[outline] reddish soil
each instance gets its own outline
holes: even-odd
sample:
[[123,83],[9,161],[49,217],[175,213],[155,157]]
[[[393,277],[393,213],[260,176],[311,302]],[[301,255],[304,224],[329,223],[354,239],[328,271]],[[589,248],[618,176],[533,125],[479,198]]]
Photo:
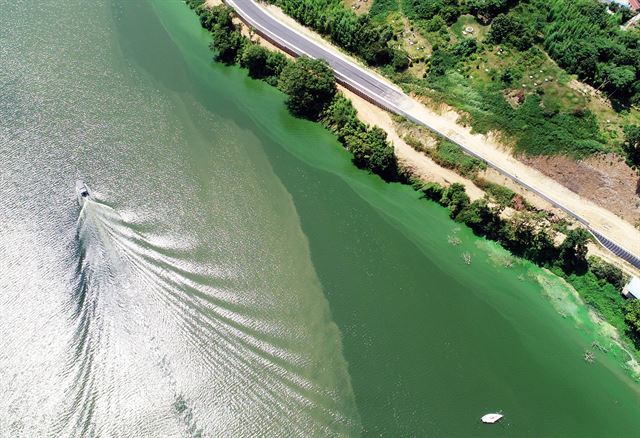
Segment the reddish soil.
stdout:
[[546,175],[554,179],[576,193],[613,212],[632,224],[636,224],[640,219],[640,176],[632,169],[618,156],[614,154],[596,155],[580,161],[563,156],[544,157],[540,156],[532,157],[523,156],[517,157],[523,162],[537,169]]

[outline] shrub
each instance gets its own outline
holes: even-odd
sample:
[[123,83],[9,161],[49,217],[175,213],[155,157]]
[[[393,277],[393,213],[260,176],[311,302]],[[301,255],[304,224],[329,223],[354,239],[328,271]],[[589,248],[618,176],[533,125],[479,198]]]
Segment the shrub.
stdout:
[[592,255],[588,260],[590,270],[598,280],[607,282],[611,284],[619,291],[621,291],[626,283],[627,279],[626,275],[618,267],[606,262],[600,258]]
[[267,68],[268,50],[257,44],[247,44],[244,48],[241,56],[240,63],[241,66],[247,68],[249,72],[249,76],[253,78],[261,78],[267,76]]
[[456,218],[461,211],[469,205],[470,199],[466,193],[464,185],[458,183],[454,183],[444,190],[441,201],[442,204],[447,206],[450,212],[451,218]]
[[397,11],[399,8],[398,4],[398,0],[374,0],[370,10],[369,11],[369,15],[374,18],[382,19],[386,17],[390,12]]
[[440,202],[445,189],[438,184],[433,182],[429,182],[421,186],[420,191],[423,193],[425,198],[438,202]]
[[460,147],[453,143],[447,140],[440,140],[436,148],[424,150],[436,162],[444,167],[455,170],[467,177],[474,178],[479,171],[486,169],[486,164],[482,161],[464,153]]

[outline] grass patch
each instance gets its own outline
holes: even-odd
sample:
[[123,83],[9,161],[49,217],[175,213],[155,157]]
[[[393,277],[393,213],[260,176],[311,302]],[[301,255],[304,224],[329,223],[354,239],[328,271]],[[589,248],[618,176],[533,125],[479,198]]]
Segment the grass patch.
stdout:
[[486,169],[486,163],[464,153],[460,147],[450,141],[444,140],[440,140],[435,148],[427,148],[422,150],[437,163],[446,168],[454,170],[467,177],[472,179],[476,177],[478,172]]
[[[585,275],[565,275],[566,280],[570,283],[588,305],[594,308],[601,316],[615,327],[622,333],[626,333],[628,329],[624,318],[626,301],[612,284],[605,281],[597,279],[595,275],[589,270]],[[556,274],[562,276],[563,272],[557,271]]]
[[399,10],[398,0],[373,0],[373,3],[369,11],[369,15],[373,18],[378,19],[383,19],[387,17],[389,13],[394,12]]
[[508,188],[504,186],[490,182],[480,178],[473,182],[480,188],[485,191],[490,198],[492,200],[502,207],[511,206],[513,200],[515,196],[515,192]]

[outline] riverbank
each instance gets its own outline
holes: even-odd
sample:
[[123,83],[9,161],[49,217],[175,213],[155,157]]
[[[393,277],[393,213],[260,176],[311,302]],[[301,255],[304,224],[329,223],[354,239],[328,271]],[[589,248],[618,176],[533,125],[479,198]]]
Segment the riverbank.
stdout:
[[[596,310],[612,317],[616,328],[625,333],[623,308],[624,304],[619,294],[623,280],[622,272],[595,259],[587,261],[589,234],[564,219],[550,217],[548,212],[536,208],[512,191],[486,179],[487,171],[480,161],[466,156],[453,145],[446,146],[441,139],[435,138],[437,154],[430,153],[434,160],[417,152],[415,143],[410,146],[407,136],[400,136],[396,126],[387,113],[378,111],[370,104],[359,103],[357,110],[349,100],[339,95],[323,109],[308,118],[320,121],[337,135],[346,149],[354,154],[354,163],[390,181],[407,180],[427,198],[434,200],[449,209],[450,217],[469,226],[476,234],[495,240],[517,255],[553,269],[555,273],[565,277]],[[320,71],[307,79],[296,76],[312,66],[297,67],[305,58],[294,61],[282,57],[279,68],[270,73],[268,50],[253,50],[261,41],[246,28],[239,32],[237,19],[230,25],[229,11],[221,7],[215,7],[201,16],[202,25],[212,30],[214,38],[213,46],[219,51],[218,58],[228,63],[239,63],[248,69],[251,77],[260,77],[273,85],[279,82],[280,87],[286,87],[282,78],[288,68],[297,69],[294,77],[313,82]],[[389,127],[392,134],[385,139],[378,134],[379,127],[368,127],[356,118],[356,114],[369,123]],[[468,161],[472,167],[464,170],[465,179],[453,171],[460,172],[459,160]],[[395,141],[395,154],[401,167],[396,169],[394,153],[386,150],[390,148],[388,140]],[[411,167],[415,160],[423,157],[420,173]],[[603,297],[608,297],[616,303],[612,308]],[[447,170],[435,163],[448,162]],[[327,70],[324,74],[333,81],[333,74]],[[441,178],[444,182],[437,182],[434,176]],[[295,97],[290,94],[288,104]],[[446,155],[453,153],[453,161]],[[468,194],[464,184],[471,188]],[[399,149],[407,155],[398,154]],[[290,106],[292,112],[298,111]]]
[[[473,133],[471,127],[461,125],[462,117],[451,108],[443,104],[432,108],[423,104],[424,99],[420,98],[420,102],[413,98],[407,105],[406,111],[421,120],[428,120],[430,126],[454,139],[485,160],[505,169],[522,181],[550,196],[563,205],[589,222],[594,229],[599,230],[617,242],[624,242],[632,253],[640,254],[640,230],[635,229],[632,225],[605,208],[573,192],[551,178],[521,162],[512,155],[510,147],[501,143],[495,134],[482,135]],[[282,12],[278,7],[271,5],[262,5],[264,9],[297,32],[319,43],[333,52],[338,52],[353,62],[363,66],[360,62],[316,33],[306,28]],[[535,194],[514,184],[516,190],[528,199],[531,204],[543,206],[547,210],[553,209],[549,202]],[[488,178],[495,181],[506,180],[503,176],[489,173]],[[423,160],[413,160],[411,168],[418,169],[423,166]],[[394,128],[385,125],[384,130],[389,134]],[[635,269],[624,263],[620,263],[626,270]],[[359,99],[355,99],[356,106],[360,107]],[[557,212],[564,217],[565,213]],[[407,156],[407,160],[413,157]]]

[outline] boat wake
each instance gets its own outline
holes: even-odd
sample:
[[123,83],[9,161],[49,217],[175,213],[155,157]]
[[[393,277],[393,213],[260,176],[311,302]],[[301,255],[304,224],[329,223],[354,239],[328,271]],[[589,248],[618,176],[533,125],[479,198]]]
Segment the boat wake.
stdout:
[[[216,266],[195,264],[188,256],[198,248],[175,245],[175,239],[146,236],[139,232],[140,224],[128,222],[111,207],[94,199],[86,199],[77,222],[77,264],[73,291],[68,302],[69,321],[73,329],[66,368],[69,385],[64,397],[65,403],[54,429],[59,436],[131,436],[131,431],[153,432],[154,436],[204,436],[225,434],[232,430],[241,435],[251,434],[256,424],[272,423],[273,430],[287,430],[292,435],[302,436],[314,431],[320,432],[328,423],[343,424],[346,429],[355,430],[359,425],[344,414],[343,397],[336,392],[330,376],[327,388],[315,381],[319,363],[311,363],[300,350],[301,338],[274,318],[272,309],[259,307],[239,291],[234,273]],[[295,412],[296,423],[287,422]]]

